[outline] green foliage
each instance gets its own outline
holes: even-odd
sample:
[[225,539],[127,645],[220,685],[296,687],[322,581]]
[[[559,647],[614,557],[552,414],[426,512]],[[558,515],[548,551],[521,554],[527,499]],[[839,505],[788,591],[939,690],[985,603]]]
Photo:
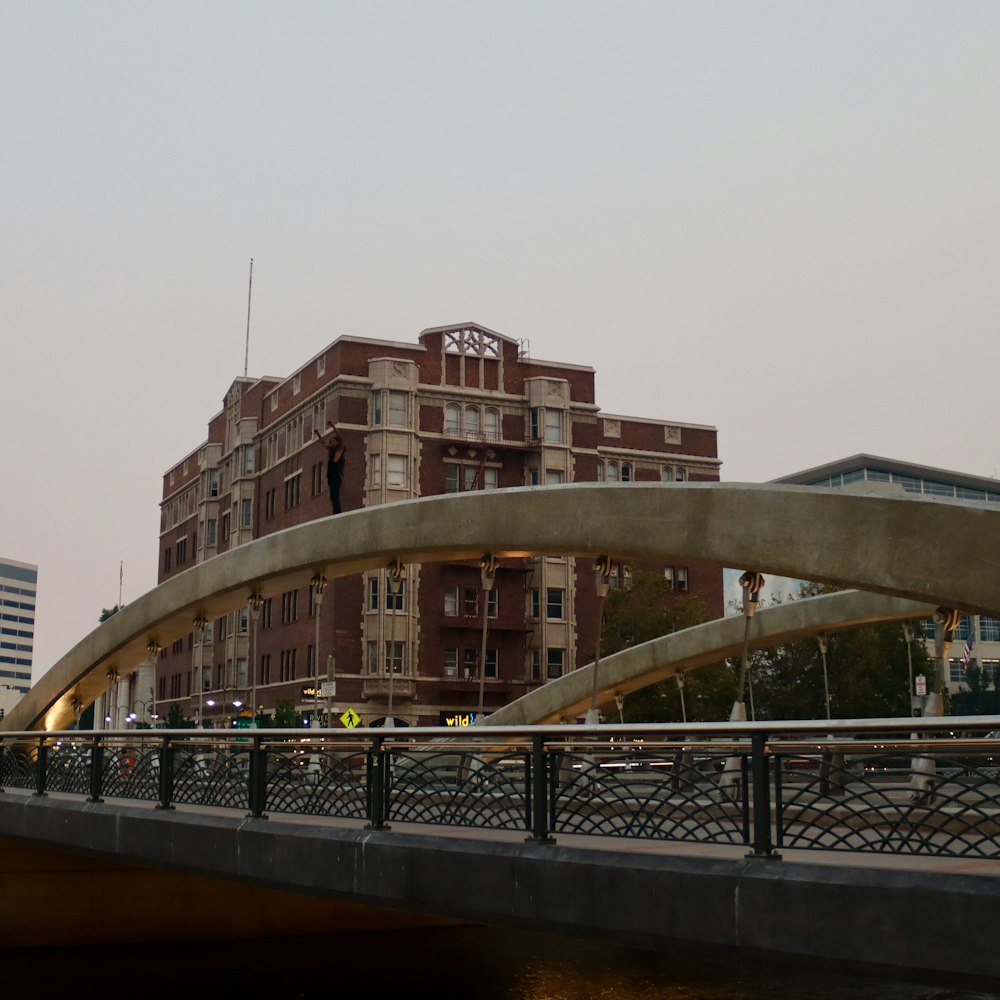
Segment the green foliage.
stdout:
[[[671,590],[662,576],[651,572],[635,571],[631,588],[614,590],[609,593],[601,642],[602,654],[610,654],[710,620],[711,616],[707,604],[697,595],[679,594]],[[630,693],[624,698],[623,715],[626,722],[682,721],[685,713],[689,721],[716,720],[727,715],[732,703],[735,685],[725,664],[718,664],[687,674],[684,690],[684,712],[681,703],[681,692],[674,679],[667,679]]]
[[969,665],[965,675],[965,687],[951,695],[950,714],[963,715],[987,715],[1000,714],[1000,691],[997,687],[997,678],[989,679],[978,665]]
[[274,713],[274,728],[301,728],[301,719],[299,713],[295,710],[294,702],[289,699],[282,699],[277,701]]
[[183,712],[178,703],[173,703],[164,721],[165,727],[171,729],[194,728],[194,721],[184,716]]
[[119,611],[122,608],[117,604],[112,608],[103,608],[99,618],[99,623],[103,623]]
[[[907,643],[900,623],[883,623],[828,635],[826,663],[832,718],[874,718],[907,716],[910,712]],[[826,717],[822,654],[817,638],[809,637],[775,648],[754,651],[751,657],[752,713],[755,719],[821,719]],[[934,666],[922,642],[915,639],[910,643],[913,677],[923,673],[932,683]],[[817,596],[835,589],[808,583],[800,591],[800,597]]]

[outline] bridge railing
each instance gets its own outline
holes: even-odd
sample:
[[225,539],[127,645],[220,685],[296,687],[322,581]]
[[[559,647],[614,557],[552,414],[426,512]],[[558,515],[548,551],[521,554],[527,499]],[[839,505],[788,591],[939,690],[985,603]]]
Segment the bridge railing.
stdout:
[[1000,858],[1000,719],[947,718],[942,720],[622,726],[472,727],[468,729],[258,730],[147,730],[0,734],[0,790],[149,802],[161,809],[208,807],[234,809],[254,817],[283,813],[360,821],[370,829],[391,830],[394,823],[517,831],[535,843],[552,843],[560,834],[744,846],[752,857],[776,857],[781,849],[895,853]]

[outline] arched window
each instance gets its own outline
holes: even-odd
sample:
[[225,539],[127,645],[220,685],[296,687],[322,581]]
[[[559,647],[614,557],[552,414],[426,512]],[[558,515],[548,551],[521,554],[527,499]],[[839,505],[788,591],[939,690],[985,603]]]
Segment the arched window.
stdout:
[[628,482],[632,481],[632,467],[630,463],[623,463],[621,467],[621,482]]
[[478,439],[480,435],[480,416],[478,408],[467,406],[464,412],[466,437],[469,439]]
[[461,419],[460,410],[458,406],[454,404],[449,404],[445,406],[444,421],[444,433],[458,436],[461,425]]
[[671,466],[662,466],[660,472],[660,479],[664,482],[673,482],[673,470]]
[[606,482],[619,482],[619,470],[618,463],[614,461],[609,461],[606,465]]
[[687,481],[687,471],[681,467],[677,467],[675,471],[675,482],[683,482]]
[[501,440],[500,427],[500,415],[499,411],[493,408],[487,408],[485,412],[484,429],[488,440],[495,441]]

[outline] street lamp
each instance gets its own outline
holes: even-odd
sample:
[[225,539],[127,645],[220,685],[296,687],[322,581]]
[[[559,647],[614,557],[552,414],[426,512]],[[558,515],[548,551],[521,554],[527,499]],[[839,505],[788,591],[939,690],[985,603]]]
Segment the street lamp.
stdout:
[[597,707],[598,678],[600,659],[601,637],[603,622],[603,606],[610,588],[610,577],[614,564],[608,555],[601,555],[594,562],[596,591],[598,599],[598,606],[597,623],[592,681],[591,703],[584,722],[589,725],[597,725],[600,721],[600,714]]
[[909,682],[908,691],[909,713],[911,717],[915,717],[914,691],[912,656],[912,649],[911,645],[913,637],[913,631],[911,623],[905,620],[902,624],[902,628],[906,645],[908,665],[908,680]]
[[265,599],[259,592],[252,592],[248,598],[248,605],[253,627],[252,638],[252,650],[250,668],[250,703],[252,707],[256,705],[256,690],[258,666],[257,662],[258,652],[258,622]]
[[825,700],[827,720],[831,720],[831,710],[830,695],[828,683],[827,660],[828,641],[825,633],[819,633],[817,638],[822,661]]
[[491,553],[486,553],[480,561],[483,608],[481,646],[479,677],[478,706],[476,723],[481,725],[485,723],[484,703],[485,689],[485,676],[488,624],[489,595],[495,585],[495,578],[499,563],[496,557]]
[[405,573],[405,566],[398,559],[394,559],[386,569],[387,599],[386,603],[387,609],[392,615],[390,622],[390,637],[388,663],[389,674],[388,691],[388,706],[383,728],[394,728],[394,709],[393,702],[395,665],[394,661],[395,649],[395,611],[396,597],[402,592]]
[[315,634],[313,658],[313,681],[314,701],[313,724],[318,716],[318,691],[320,640],[320,617],[323,595],[328,582],[320,571],[311,578],[312,592],[315,610]]
[[757,571],[745,571],[739,579],[742,590],[742,600],[745,625],[737,697],[730,716],[730,721],[746,721],[745,695],[749,668],[749,646],[748,642],[750,622],[754,615],[765,578]]
[[193,621],[195,636],[195,647],[193,651],[193,669],[197,700],[196,724],[197,728],[202,728],[202,707],[204,686],[203,681],[204,638],[207,621],[205,617],[197,614]]

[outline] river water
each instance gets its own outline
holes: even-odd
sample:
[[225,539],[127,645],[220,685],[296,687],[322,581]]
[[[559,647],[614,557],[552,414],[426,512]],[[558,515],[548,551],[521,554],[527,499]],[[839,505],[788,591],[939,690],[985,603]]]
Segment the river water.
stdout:
[[841,963],[798,960],[676,942],[653,951],[594,941],[475,926],[371,934],[116,946],[112,948],[0,950],[0,983],[29,986],[32,998],[119,996],[197,998],[207,995],[278,999],[303,997],[459,997],[465,1000],[968,1000],[1000,1000],[1000,981],[970,980],[952,976],[855,967]]

